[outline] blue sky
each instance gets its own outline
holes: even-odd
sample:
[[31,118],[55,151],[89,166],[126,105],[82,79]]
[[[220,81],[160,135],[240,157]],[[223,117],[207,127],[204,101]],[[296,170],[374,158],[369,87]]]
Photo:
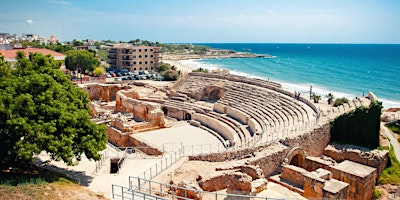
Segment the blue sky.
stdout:
[[52,34],[56,34],[61,40],[84,39],[102,39],[121,40],[142,39],[163,42],[252,42],[277,43],[400,43],[400,0],[337,0],[333,1],[317,0],[241,0],[129,0],[79,0],[14,0],[2,2],[0,6],[0,32],[20,33],[36,33],[48,37]]

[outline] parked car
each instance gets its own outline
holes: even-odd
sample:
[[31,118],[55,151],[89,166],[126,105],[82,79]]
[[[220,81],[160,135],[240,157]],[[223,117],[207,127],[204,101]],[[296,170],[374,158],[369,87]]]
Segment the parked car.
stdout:
[[107,73],[106,72],[106,77],[109,78],[113,77],[110,75],[112,74]]
[[122,81],[122,78],[120,77],[115,77],[114,81]]
[[129,80],[135,80],[137,79],[133,76],[128,76]]
[[127,77],[123,77],[122,80],[131,80]]
[[123,76],[121,72],[119,72],[115,75],[117,75],[117,77],[122,77]]

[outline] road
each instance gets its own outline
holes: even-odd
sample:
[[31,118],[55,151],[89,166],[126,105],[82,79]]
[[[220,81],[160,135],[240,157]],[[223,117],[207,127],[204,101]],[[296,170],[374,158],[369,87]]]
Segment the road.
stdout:
[[386,136],[390,139],[390,144],[393,146],[395,155],[396,155],[397,160],[399,160],[400,162],[400,147],[399,143],[396,138],[392,135],[391,131],[382,123],[381,126],[385,132]]

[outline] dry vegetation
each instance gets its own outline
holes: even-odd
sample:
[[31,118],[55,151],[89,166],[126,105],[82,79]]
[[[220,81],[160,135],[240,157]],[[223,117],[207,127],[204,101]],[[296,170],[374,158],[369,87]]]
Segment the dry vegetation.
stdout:
[[59,174],[34,167],[34,170],[28,171],[22,171],[18,170],[16,171],[2,170],[0,174],[0,199],[8,200],[19,199],[71,199],[75,200],[82,199],[88,200],[95,199],[108,199],[103,196],[96,194],[86,188]]

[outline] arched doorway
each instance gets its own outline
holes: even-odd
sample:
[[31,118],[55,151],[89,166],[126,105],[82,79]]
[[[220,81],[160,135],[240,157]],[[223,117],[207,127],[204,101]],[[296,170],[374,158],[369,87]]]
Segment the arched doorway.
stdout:
[[305,168],[304,163],[304,162],[306,155],[305,151],[301,148],[299,147],[295,147],[291,149],[286,156],[284,163],[285,164],[293,165],[298,167]]
[[296,154],[292,159],[289,164],[292,165],[299,167],[303,167],[303,159],[304,161],[303,155],[299,154]]
[[185,116],[185,120],[191,120],[191,114],[190,113],[186,113]]
[[163,107],[162,110],[164,114],[164,115],[168,115],[168,109],[165,107]]
[[224,93],[224,90],[222,88],[218,87],[213,87],[209,88],[209,91],[207,96],[208,98],[208,100],[218,100],[223,97]]

